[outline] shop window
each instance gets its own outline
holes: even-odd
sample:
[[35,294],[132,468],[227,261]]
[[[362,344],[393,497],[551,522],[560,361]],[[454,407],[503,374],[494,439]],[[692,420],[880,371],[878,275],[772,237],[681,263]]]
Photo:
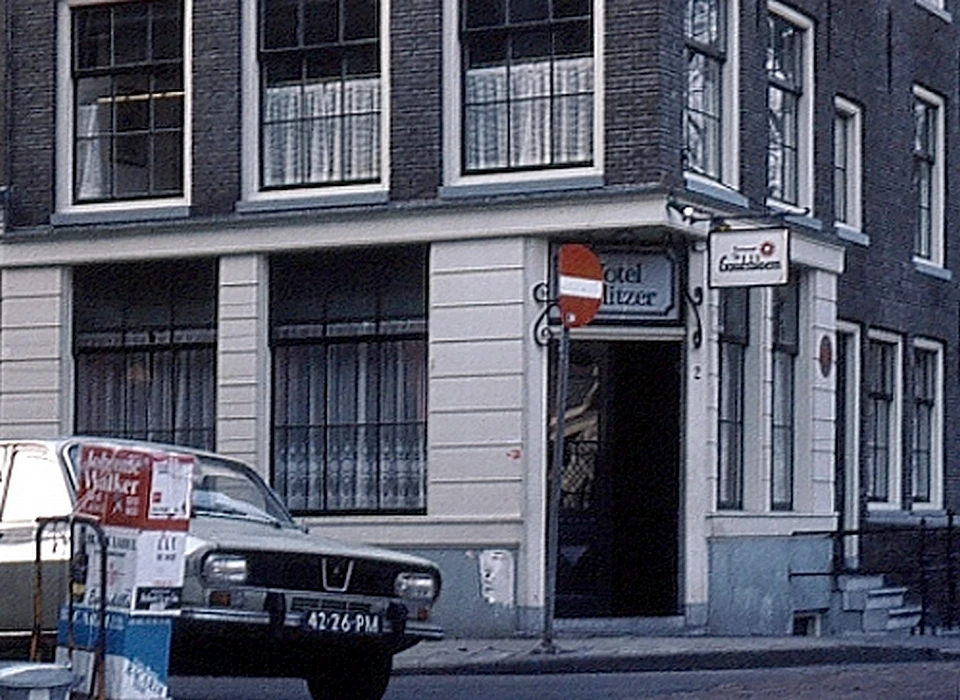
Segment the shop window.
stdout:
[[74,269],[74,356],[76,371],[76,433],[155,440],[207,449],[215,448],[216,317],[216,271],[212,261],[177,261],[160,263],[92,265]]
[[425,250],[397,248],[274,258],[271,264],[271,339],[273,363],[273,484],[291,510],[300,514],[393,512],[422,513],[425,509],[427,356]]

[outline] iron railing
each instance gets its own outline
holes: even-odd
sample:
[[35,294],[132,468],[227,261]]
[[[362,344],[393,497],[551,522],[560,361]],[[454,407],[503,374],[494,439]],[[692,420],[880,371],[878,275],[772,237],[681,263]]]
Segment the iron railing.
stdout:
[[831,575],[835,585],[839,577],[845,575],[881,576],[887,586],[906,587],[906,603],[921,607],[920,620],[915,631],[919,634],[957,628],[960,624],[960,602],[958,598],[958,578],[960,574],[960,533],[957,528],[955,513],[949,510],[944,518],[931,522],[922,517],[919,522],[870,524],[856,530],[839,529],[834,531],[805,534],[829,537],[832,541]]

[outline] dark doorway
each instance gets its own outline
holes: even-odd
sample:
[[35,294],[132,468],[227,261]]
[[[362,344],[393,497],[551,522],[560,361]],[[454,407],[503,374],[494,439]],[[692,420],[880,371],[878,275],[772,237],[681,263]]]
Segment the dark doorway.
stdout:
[[576,341],[571,343],[569,392],[565,431],[565,462],[562,470],[556,608],[557,617],[627,617],[677,615],[679,608],[679,552],[681,345],[675,342]]

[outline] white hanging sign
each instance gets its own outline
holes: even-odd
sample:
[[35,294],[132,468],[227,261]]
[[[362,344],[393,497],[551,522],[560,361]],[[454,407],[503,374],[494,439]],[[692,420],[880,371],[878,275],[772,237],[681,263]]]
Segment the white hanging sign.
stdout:
[[780,285],[788,283],[789,255],[789,232],[787,228],[720,231],[711,232],[709,238],[709,286],[714,287],[738,287]]

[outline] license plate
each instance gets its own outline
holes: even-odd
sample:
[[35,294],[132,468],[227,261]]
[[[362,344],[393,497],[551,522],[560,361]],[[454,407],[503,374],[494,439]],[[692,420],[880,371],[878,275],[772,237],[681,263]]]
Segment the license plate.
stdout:
[[381,615],[359,612],[346,612],[317,610],[304,613],[303,625],[306,629],[319,632],[349,635],[380,635],[383,631],[383,624]]

